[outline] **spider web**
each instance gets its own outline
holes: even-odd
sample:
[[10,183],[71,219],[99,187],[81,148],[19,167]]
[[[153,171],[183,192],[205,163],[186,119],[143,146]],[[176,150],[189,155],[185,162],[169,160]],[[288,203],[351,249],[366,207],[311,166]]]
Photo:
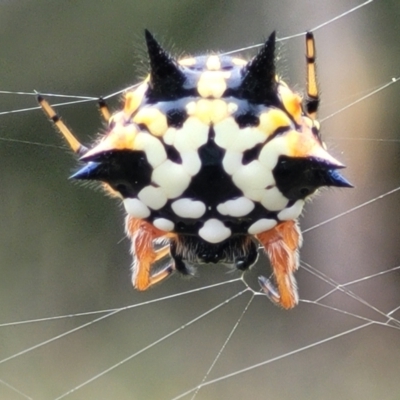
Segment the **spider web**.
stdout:
[[[65,175],[74,164],[42,115],[33,104],[34,91],[1,91],[0,116],[2,127],[0,152],[2,161],[1,240],[0,251],[2,262],[0,344],[0,399],[148,399],[337,398],[389,399],[397,397],[400,390],[397,373],[400,367],[399,214],[400,142],[397,125],[398,65],[393,48],[385,49],[373,33],[378,29],[396,38],[395,26],[386,19],[399,13],[396,3],[341,1],[313,24],[317,42],[319,79],[323,90],[320,117],[323,135],[333,155],[347,164],[346,177],[356,185],[356,189],[325,191],[309,205],[301,221],[304,243],[301,253],[301,266],[296,276],[299,284],[300,305],[290,312],[273,306],[257,287],[257,275],[266,274],[268,266],[265,257],[244,277],[220,267],[208,266],[198,268],[199,277],[189,280],[173,278],[146,293],[136,293],[130,288],[128,242],[122,239],[122,212],[100,194],[66,181]],[[70,96],[48,93],[71,127],[85,127],[85,132],[96,132],[98,120],[93,104],[98,96]],[[303,83],[303,31],[288,35],[282,30],[282,36],[288,55],[296,48],[300,56],[288,61],[288,71],[300,63],[300,70],[290,80]],[[360,37],[374,49],[370,54],[363,52]],[[294,24],[305,16],[282,15]],[[111,103],[119,93],[110,91],[107,97]],[[300,5],[310,10],[307,0]],[[249,51],[252,45],[235,51]],[[353,30],[358,38],[347,37]],[[0,86],[8,87],[6,79]]]

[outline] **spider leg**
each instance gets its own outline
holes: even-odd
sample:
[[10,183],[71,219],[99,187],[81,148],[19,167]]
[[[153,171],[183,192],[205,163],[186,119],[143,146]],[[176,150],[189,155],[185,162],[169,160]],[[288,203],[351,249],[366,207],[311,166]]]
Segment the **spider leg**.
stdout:
[[260,233],[256,237],[263,246],[265,251],[268,255],[272,266],[274,278],[277,286],[275,288],[271,281],[264,277],[260,277],[259,281],[262,287],[265,292],[273,302],[287,309],[293,308],[298,302],[298,295],[294,273],[298,267],[298,249],[301,245],[302,237],[298,226],[297,221],[287,221],[278,225],[274,228],[268,231]]
[[85,146],[81,144],[67,126],[66,126],[50,104],[40,95],[38,95],[37,100],[40,106],[48,118],[50,118],[54,124],[58,129],[70,147],[73,151],[75,153],[80,156],[84,155],[88,150]]
[[126,234],[130,237],[132,244],[131,251],[135,258],[132,268],[132,283],[135,288],[142,291],[147,289],[151,286],[165,279],[173,273],[175,269],[172,264],[168,264],[164,267],[152,274],[152,265],[158,260],[166,256],[169,251],[169,246],[164,247],[157,251],[154,250],[153,243],[155,239],[162,238],[168,238],[169,234],[158,229],[148,222],[140,219],[136,219],[128,216],[126,223]]
[[307,74],[307,95],[305,103],[306,109],[307,112],[312,119],[316,119],[316,116],[319,104],[319,93],[316,75],[315,52],[315,42],[313,34],[311,32],[307,32],[306,37],[306,52]]
[[171,246],[167,245],[155,251],[156,255],[156,257],[155,261],[161,260],[163,258],[170,254],[170,247]]
[[106,102],[101,96],[98,101],[98,105],[101,115],[105,121],[106,122],[108,123],[110,119],[111,115],[111,114]]

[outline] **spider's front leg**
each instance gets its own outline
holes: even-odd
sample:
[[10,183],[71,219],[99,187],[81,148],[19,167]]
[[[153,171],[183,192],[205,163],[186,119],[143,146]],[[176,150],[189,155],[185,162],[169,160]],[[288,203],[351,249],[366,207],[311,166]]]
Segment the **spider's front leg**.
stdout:
[[145,220],[138,219],[128,216],[126,222],[126,232],[131,240],[131,251],[134,257],[132,269],[132,283],[135,288],[142,291],[147,289],[151,286],[165,279],[174,272],[174,268],[172,264],[168,264],[155,272],[152,272],[152,265],[157,261],[169,254],[169,246],[166,246],[156,251],[153,246],[155,239],[163,238],[168,239],[169,235],[167,232],[161,231]]
[[259,281],[263,289],[273,302],[287,309],[293,308],[298,302],[298,295],[294,273],[298,268],[299,263],[298,258],[298,250],[301,245],[302,237],[297,221],[287,221],[278,225],[274,228],[268,231],[255,235],[264,248],[269,257],[272,266],[274,278],[277,287],[268,279],[261,276]]

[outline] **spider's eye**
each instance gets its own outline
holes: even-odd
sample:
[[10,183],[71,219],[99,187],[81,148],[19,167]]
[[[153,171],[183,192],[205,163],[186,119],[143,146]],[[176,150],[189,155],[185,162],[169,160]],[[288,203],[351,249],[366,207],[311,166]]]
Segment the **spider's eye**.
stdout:
[[306,187],[302,187],[304,188],[301,188],[299,192],[300,192],[301,196],[306,196],[310,194],[311,194],[311,189]]
[[113,183],[110,185],[124,197],[128,197],[130,191],[128,185],[124,182],[120,182],[116,183]]

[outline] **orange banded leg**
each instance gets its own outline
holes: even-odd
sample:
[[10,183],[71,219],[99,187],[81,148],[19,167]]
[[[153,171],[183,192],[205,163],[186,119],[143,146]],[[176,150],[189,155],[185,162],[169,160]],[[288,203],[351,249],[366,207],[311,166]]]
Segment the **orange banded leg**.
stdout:
[[153,264],[158,260],[166,256],[169,252],[169,246],[165,246],[157,251],[154,250],[153,245],[154,240],[163,237],[167,238],[169,234],[158,229],[148,222],[140,219],[128,217],[126,223],[126,230],[127,234],[131,239],[132,245],[131,249],[132,253],[135,258],[132,268],[132,283],[135,288],[139,290],[146,290],[151,286],[167,278],[174,270],[173,264],[168,264],[153,274],[151,270]]
[[316,119],[318,109],[319,105],[319,93],[316,74],[316,67],[315,60],[316,56],[315,47],[315,43],[313,33],[307,31],[306,38],[306,52],[307,74],[307,95],[305,104],[308,115],[314,120]]
[[98,101],[98,105],[100,113],[105,122],[109,122],[111,115],[111,114],[106,102],[101,96]]
[[55,111],[51,106],[41,95],[37,95],[37,100],[40,106],[47,117],[52,120],[54,124],[58,129],[70,147],[73,151],[75,153],[80,156],[82,156],[89,150],[83,145],[82,145],[70,130],[64,123]]
[[274,228],[268,231],[255,235],[259,241],[263,246],[265,251],[268,255],[272,266],[276,288],[271,281],[264,277],[260,277],[259,281],[263,289],[272,301],[287,309],[293,308],[298,302],[298,295],[294,273],[298,268],[298,249],[301,245],[302,237],[298,226],[297,221],[287,221],[278,225]]

